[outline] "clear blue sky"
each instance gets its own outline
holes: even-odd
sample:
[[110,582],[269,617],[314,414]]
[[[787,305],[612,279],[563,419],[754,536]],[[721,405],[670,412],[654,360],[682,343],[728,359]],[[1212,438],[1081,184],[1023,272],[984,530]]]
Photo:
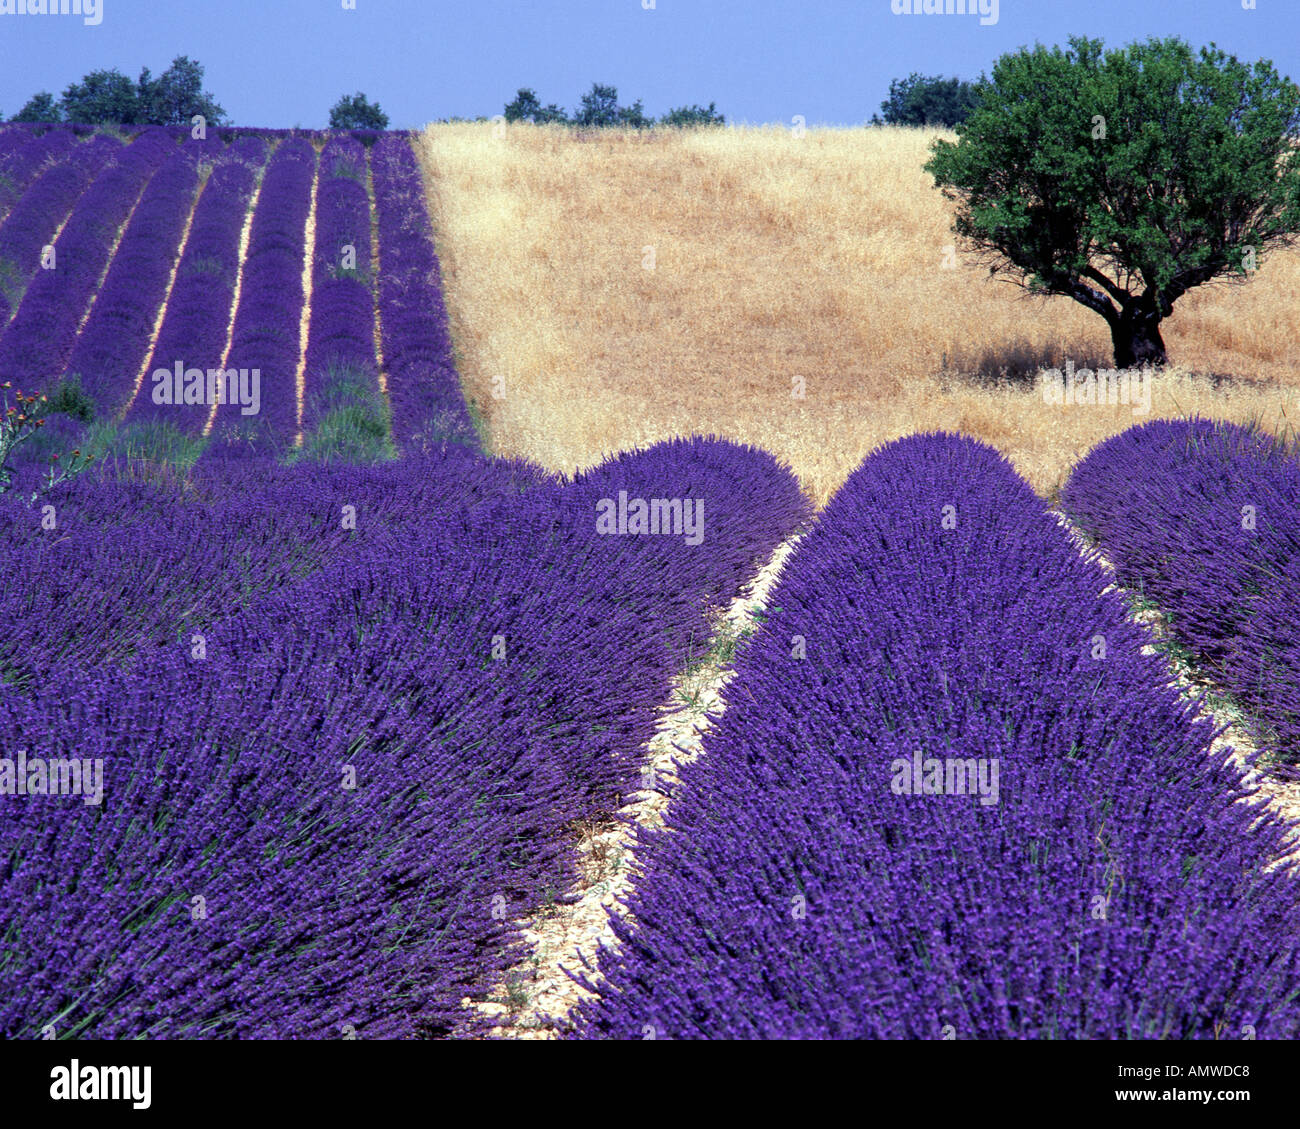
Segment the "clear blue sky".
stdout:
[[181,53],[206,65],[207,85],[238,125],[323,127],[338,95],[360,89],[384,106],[395,128],[417,127],[436,117],[495,115],[522,85],[571,110],[593,81],[615,84],[624,103],[640,97],[653,115],[680,104],[715,101],[731,121],[786,122],[801,114],[808,124],[851,125],[867,120],[886,96],[890,80],[914,71],[974,78],[1001,53],[1036,42],[1063,43],[1069,34],[1089,34],[1116,45],[1155,35],[1177,34],[1200,46],[1211,41],[1244,59],[1271,58],[1283,73],[1300,81],[1300,0],[1255,0],[1255,10],[1242,9],[1243,0],[999,0],[997,22],[981,27],[978,16],[893,14],[890,0],[659,0],[578,0],[355,0],[355,10],[344,10],[344,0],[100,0],[102,20],[90,27],[78,16],[0,14],[0,112],[11,115],[38,89],[58,93],[91,69],[116,67],[134,79],[146,64],[156,75]]

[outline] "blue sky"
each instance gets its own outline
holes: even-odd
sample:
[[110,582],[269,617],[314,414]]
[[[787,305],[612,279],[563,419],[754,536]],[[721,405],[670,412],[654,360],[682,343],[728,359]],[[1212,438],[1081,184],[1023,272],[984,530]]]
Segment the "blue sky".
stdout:
[[[571,109],[594,80],[614,84],[625,103],[640,97],[651,114],[687,103],[715,101],[731,121],[788,122],[801,114],[808,124],[854,125],[868,119],[885,96],[891,79],[914,71],[974,78],[1000,54],[1034,42],[1054,44],[1081,32],[1115,44],[1175,33],[1198,45],[1213,42],[1244,59],[1271,58],[1282,72],[1300,81],[1300,0],[1206,0],[998,0],[996,21],[982,27],[979,15],[895,15],[903,0],[484,0],[356,0],[352,11],[340,0],[103,0],[97,27],[74,15],[0,14],[0,113],[12,114],[38,89],[56,93],[91,69],[116,67],[133,78],[147,65],[156,75],[181,53],[205,64],[208,87],[238,125],[323,127],[338,96],[360,89],[384,106],[395,128],[414,128],[436,117],[498,114],[520,85]],[[0,10],[19,1],[0,0]]]

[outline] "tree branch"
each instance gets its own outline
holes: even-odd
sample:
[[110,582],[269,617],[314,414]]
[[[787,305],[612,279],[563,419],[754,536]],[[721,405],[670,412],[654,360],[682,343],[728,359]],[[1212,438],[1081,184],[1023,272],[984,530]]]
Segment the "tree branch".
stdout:
[[1084,277],[1088,278],[1100,284],[1106,292],[1120,305],[1129,297],[1129,292],[1108,278],[1094,267],[1089,266],[1083,273]]

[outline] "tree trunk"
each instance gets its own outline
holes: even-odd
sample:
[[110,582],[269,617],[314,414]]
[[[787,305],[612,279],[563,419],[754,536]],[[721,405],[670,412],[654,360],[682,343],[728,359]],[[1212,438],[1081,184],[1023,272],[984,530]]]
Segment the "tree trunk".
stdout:
[[1159,330],[1162,315],[1155,302],[1144,297],[1126,305],[1110,323],[1116,368],[1124,369],[1149,365],[1157,367],[1167,364],[1166,348]]

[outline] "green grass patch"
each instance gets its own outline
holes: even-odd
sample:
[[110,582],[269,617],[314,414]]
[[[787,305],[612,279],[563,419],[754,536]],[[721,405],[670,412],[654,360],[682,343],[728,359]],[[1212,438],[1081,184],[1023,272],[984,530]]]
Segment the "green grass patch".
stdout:
[[98,457],[125,463],[129,466],[140,464],[169,468],[181,472],[189,471],[207,445],[204,437],[188,435],[170,424],[149,421],[118,425],[104,425],[93,429],[85,442]]
[[6,259],[0,259],[0,291],[8,301],[10,309],[16,311],[22,300],[26,287],[25,277],[14,263]]
[[223,265],[219,259],[209,256],[195,256],[186,263],[184,274],[190,276],[209,274],[218,276],[223,270]]
[[364,166],[359,166],[353,162],[344,158],[337,158],[329,170],[329,175],[333,177],[340,177],[354,180],[364,184],[366,178]]
[[331,263],[328,268],[328,273],[332,279],[350,279],[362,284],[368,291],[371,287],[370,279],[367,273],[358,267],[347,268]]
[[312,414],[318,421],[314,431],[304,436],[303,445],[290,452],[286,460],[290,465],[302,462],[327,462],[373,463],[394,460],[398,455],[392,441],[386,405],[377,388],[372,374],[350,366],[338,366],[330,364],[323,377],[320,390],[312,400]]
[[80,374],[73,373],[67,376],[49,393],[45,409],[47,414],[57,413],[66,415],[86,424],[92,423],[95,417],[96,407],[93,399],[82,387]]
[[483,451],[488,451],[488,426],[486,417],[477,400],[472,398],[466,398],[466,404],[467,412],[475,432],[479,448]]

